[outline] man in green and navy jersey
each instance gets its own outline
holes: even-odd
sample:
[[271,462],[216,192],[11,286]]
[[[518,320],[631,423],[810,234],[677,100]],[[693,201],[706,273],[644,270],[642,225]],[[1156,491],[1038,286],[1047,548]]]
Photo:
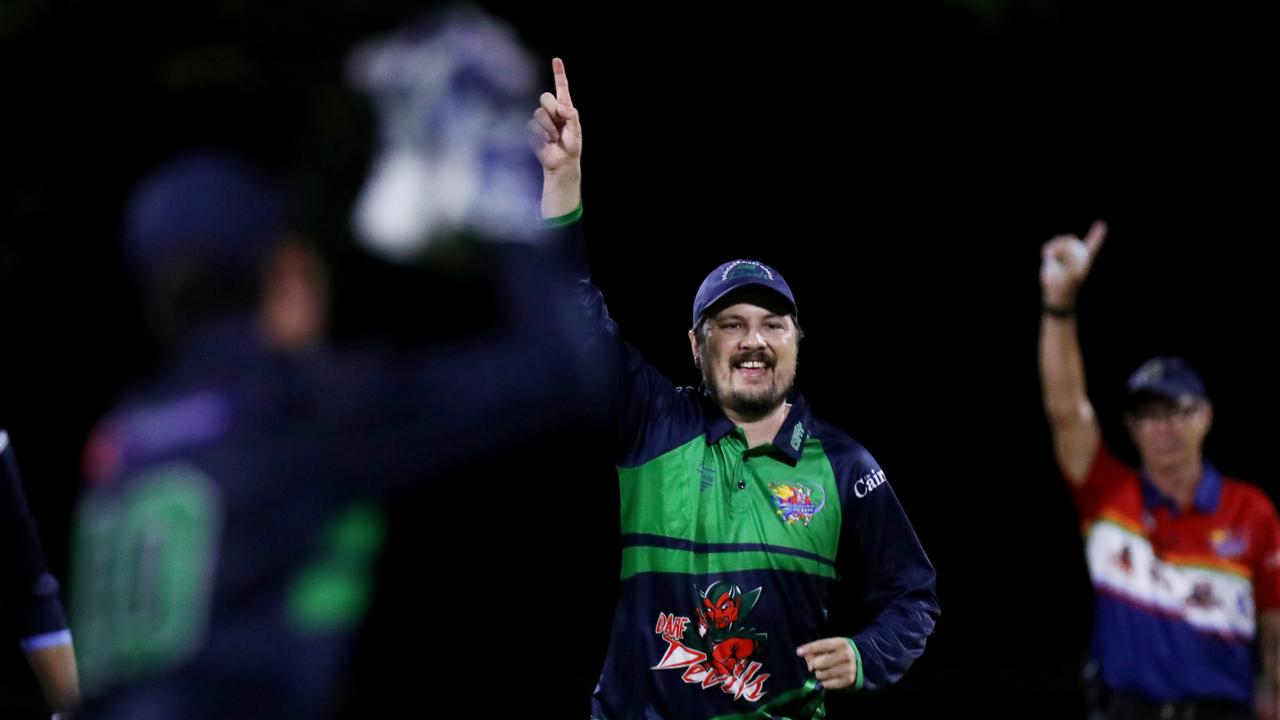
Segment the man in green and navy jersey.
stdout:
[[[880,467],[862,445],[813,416],[794,386],[800,331],[794,294],[776,270],[756,261],[736,260],[722,265],[709,274],[696,294],[689,336],[694,363],[702,370],[705,391],[677,388],[621,339],[598,291],[586,280],[577,285],[578,303],[593,321],[582,346],[604,345],[616,350],[618,361],[611,374],[608,426],[613,435],[621,498],[622,582],[608,653],[591,708],[595,718],[822,718],[825,690],[876,688],[897,681],[922,651],[938,615],[934,571]],[[529,125],[531,143],[545,171],[541,215],[571,243],[581,241],[581,123],[571,100],[563,62],[554,59],[556,94],[544,93]],[[835,584],[842,579],[860,590],[856,615],[867,620],[851,637],[835,637],[826,620]]]

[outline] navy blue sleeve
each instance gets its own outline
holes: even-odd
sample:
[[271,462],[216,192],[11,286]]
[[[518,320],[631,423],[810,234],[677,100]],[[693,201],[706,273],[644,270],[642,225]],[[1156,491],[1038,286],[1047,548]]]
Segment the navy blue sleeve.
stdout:
[[840,569],[859,589],[863,606],[857,614],[869,620],[852,637],[861,662],[861,674],[858,684],[863,689],[874,689],[897,682],[923,651],[940,612],[936,591],[936,574],[883,471],[869,453],[850,440],[840,459],[833,459],[841,491],[843,512],[841,554],[837,559]]
[[[459,470],[470,460],[542,440],[564,442],[567,432],[581,429],[581,418],[602,395],[595,378],[613,361],[572,345],[587,319],[568,303],[563,290],[572,276],[553,254],[532,246],[513,243],[486,247],[487,260],[502,317],[493,327],[477,331],[474,338],[411,354],[361,347],[329,352],[274,353],[249,349],[229,363],[244,363],[247,369],[219,374],[217,368],[201,368],[209,380],[184,380],[138,402],[138,410],[120,414],[123,440],[116,465],[133,467],[208,447],[244,448],[225,455],[270,459],[281,464],[270,473],[320,477],[309,491],[324,506],[362,496],[394,492],[421,483],[424,476]],[[157,413],[183,419],[166,423],[183,429],[172,442],[147,441],[148,427]],[[451,310],[447,308],[423,308],[420,323]],[[251,331],[245,330],[244,344],[255,342]],[[102,470],[104,477],[124,471]],[[246,474],[233,467],[230,476]]]
[[26,640],[67,630],[67,625],[58,595],[59,585],[48,569],[34,522],[26,501],[15,457],[6,433],[0,429],[0,478],[1,508],[0,531],[5,535],[0,553],[3,573],[3,613],[11,628],[10,635],[16,640]]
[[460,462],[502,451],[505,446],[544,438],[560,440],[600,398],[599,369],[612,363],[593,348],[586,351],[571,346],[586,319],[567,303],[562,290],[571,276],[560,261],[540,249],[515,244],[492,249],[491,263],[505,318],[498,327],[471,341],[409,356],[351,354],[338,360],[309,383],[319,426],[331,434],[327,439],[309,438],[307,444],[328,444],[327,469],[357,480],[399,485],[414,482],[417,476],[456,468]]
[[578,336],[571,344],[586,356],[605,359],[612,364],[597,375],[604,401],[597,408],[604,416],[597,419],[611,429],[615,444],[615,463],[623,467],[636,466],[684,442],[701,431],[701,422],[696,413],[696,404],[688,401],[686,394],[679,392],[670,380],[646,361],[636,348],[624,340],[616,322],[610,317],[601,291],[592,283],[586,258],[586,243],[583,222],[580,217],[555,229],[559,236],[555,244],[576,276],[569,290],[572,305],[583,319],[573,324]]

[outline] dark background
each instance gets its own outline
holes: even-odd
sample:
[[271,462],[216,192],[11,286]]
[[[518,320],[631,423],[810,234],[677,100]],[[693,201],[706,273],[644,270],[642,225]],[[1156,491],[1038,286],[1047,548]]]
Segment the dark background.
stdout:
[[[596,279],[629,338],[678,383],[696,383],[684,336],[692,293],[710,267],[733,257],[754,257],[780,268],[795,289],[805,330],[799,383],[817,412],[862,441],[883,465],[937,567],[944,615],[925,655],[897,689],[832,703],[834,717],[923,717],[942,709],[998,716],[1079,717],[1090,598],[1073,510],[1053,466],[1036,373],[1039,245],[1057,232],[1083,233],[1095,216],[1108,219],[1113,232],[1081,298],[1081,330],[1091,391],[1110,445],[1132,458],[1118,415],[1126,374],[1152,354],[1181,353],[1205,376],[1217,415],[1206,452],[1226,473],[1254,480],[1275,498],[1274,265],[1277,150],[1272,19],[1249,3],[1176,4],[1049,0],[958,0],[845,6],[838,14],[786,4],[695,9],[671,4],[486,6],[508,18],[538,57],[564,56],[585,128],[586,196]],[[310,228],[334,269],[336,339],[420,343],[421,307],[457,335],[465,334],[478,285],[443,269],[392,269],[361,254],[348,240],[347,212],[373,144],[368,107],[342,87],[342,55],[355,41],[414,17],[424,6],[403,1],[135,3],[0,1],[0,421],[15,441],[52,566],[64,578],[81,445],[94,419],[159,359],[115,249],[120,210],[131,183],[148,168],[191,143],[231,145],[299,181]],[[506,500],[473,518],[443,518],[429,488],[392,508],[391,545],[347,697],[348,717],[366,716],[375,705],[435,716],[439,705],[537,707],[551,716],[582,717],[605,649],[617,570],[616,487],[606,462],[548,451],[562,476],[535,476],[515,461],[479,464],[469,476]],[[35,686],[15,648],[0,669],[0,716],[39,706]]]

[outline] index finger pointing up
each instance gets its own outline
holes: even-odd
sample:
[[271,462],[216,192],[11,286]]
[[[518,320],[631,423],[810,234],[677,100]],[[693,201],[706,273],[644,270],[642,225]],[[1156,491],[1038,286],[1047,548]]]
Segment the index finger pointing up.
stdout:
[[1108,229],[1106,223],[1100,220],[1096,220],[1092,225],[1087,235],[1084,240],[1091,258],[1096,255],[1106,237]]
[[556,57],[552,61],[555,87],[557,101],[569,107],[573,107],[573,105],[570,94],[568,81],[564,63],[560,58]]

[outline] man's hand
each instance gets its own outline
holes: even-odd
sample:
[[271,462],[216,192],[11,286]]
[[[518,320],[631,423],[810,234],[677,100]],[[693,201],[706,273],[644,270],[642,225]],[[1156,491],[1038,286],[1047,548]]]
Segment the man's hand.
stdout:
[[1074,306],[1078,289],[1087,276],[1107,234],[1107,225],[1100,220],[1094,222],[1085,238],[1081,240],[1074,235],[1059,235],[1042,246],[1042,262],[1040,275],[1044,302],[1051,307],[1069,308]]
[[851,687],[858,681],[858,670],[856,656],[848,638],[834,637],[813,641],[797,648],[797,655],[804,658],[809,671],[813,673],[826,689],[833,690]]
[[544,174],[541,213],[544,218],[561,216],[574,211],[581,201],[581,173],[582,129],[578,113],[573,104],[563,61],[555,57],[552,62],[556,94],[544,93],[540,96],[540,103],[528,125],[529,142],[543,169]]
[[552,63],[556,93],[543,92],[539,99],[540,105],[534,112],[532,120],[528,124],[530,142],[545,171],[551,173],[570,169],[578,163],[582,147],[582,132],[578,114],[573,105],[564,64],[560,58],[553,58]]

